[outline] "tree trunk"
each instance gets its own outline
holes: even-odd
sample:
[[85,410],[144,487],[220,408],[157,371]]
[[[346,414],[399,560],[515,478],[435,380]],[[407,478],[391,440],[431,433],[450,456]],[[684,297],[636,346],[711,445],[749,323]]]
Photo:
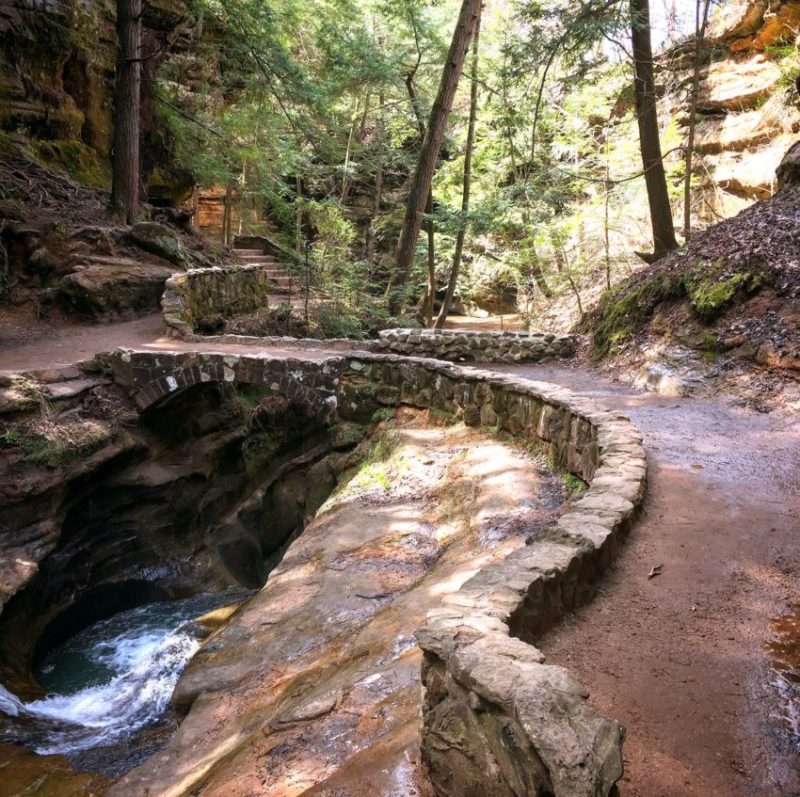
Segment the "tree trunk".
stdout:
[[426,289],[423,306],[423,322],[426,327],[430,327],[433,321],[434,301],[436,288],[435,269],[435,232],[432,220],[427,226],[428,245],[427,268],[427,276]]
[[230,179],[227,183],[224,204],[222,237],[224,245],[230,245],[231,237],[233,201],[233,183]]
[[[548,284],[542,267],[540,259],[534,245],[532,243],[530,246],[532,256],[528,266],[530,274],[534,281],[534,283],[541,293],[548,299],[553,298],[553,293]],[[527,220],[524,220],[527,226]]]
[[649,0],[630,0],[632,23],[632,40],[634,64],[634,86],[640,145],[654,240],[654,252],[650,260],[656,260],[677,247],[671,209],[661,151],[656,103],[650,30]]
[[[422,303],[421,315],[425,326],[429,326],[432,320],[433,308],[433,299],[435,291],[435,232],[434,223],[431,217],[433,210],[433,196],[431,188],[428,193],[425,208],[425,214],[429,217],[425,222],[427,238],[427,277],[426,288]],[[421,54],[414,68],[406,77],[406,86],[410,101],[417,123],[419,133],[420,147],[424,143],[425,135],[425,125],[414,85],[414,78],[421,59]]]
[[472,48],[471,81],[470,106],[464,165],[462,201],[461,211],[462,215],[457,235],[452,265],[444,298],[436,321],[435,328],[440,330],[444,326],[456,288],[460,270],[467,225],[467,215],[469,211],[470,204],[472,161],[476,123],[478,98],[478,79],[480,28],[480,8],[479,15],[476,21]]
[[[695,50],[694,54],[693,75],[690,103],[689,123],[685,159],[684,210],[684,216],[683,233],[685,242],[688,242],[691,236],[691,191],[692,165],[696,123],[696,114],[699,85],[702,50],[709,12],[710,0],[696,0]],[[703,8],[701,15],[701,3]]]
[[112,162],[112,187],[110,204],[112,213],[124,218],[127,223],[133,223],[138,219],[139,210],[140,166],[141,53],[142,0],[117,0],[117,18],[118,52],[114,104],[114,146]]
[[295,189],[296,193],[295,200],[295,251],[298,256],[302,254],[303,250],[303,220],[302,199],[303,193],[302,182],[302,178],[298,173],[295,177]]
[[395,315],[404,305],[404,291],[409,279],[417,241],[421,227],[426,204],[445,131],[458,83],[481,6],[483,0],[463,0],[461,9],[428,124],[424,141],[413,179],[405,216],[396,251],[395,271],[390,290],[390,308]]

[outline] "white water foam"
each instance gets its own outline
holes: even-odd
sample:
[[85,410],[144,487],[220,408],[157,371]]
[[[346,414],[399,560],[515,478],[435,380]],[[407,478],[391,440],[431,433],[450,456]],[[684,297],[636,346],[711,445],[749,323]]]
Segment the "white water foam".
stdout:
[[[23,702],[0,684],[0,711],[8,717],[1,739],[24,744],[40,754],[65,754],[112,744],[159,720],[167,709],[176,684],[183,670],[200,645],[194,624],[186,620],[199,614],[196,598],[181,610],[174,604],[159,604],[140,607],[99,624],[73,640],[85,647],[80,651],[89,664],[105,674],[104,682],[86,686],[68,694],[54,694],[40,700]],[[121,629],[122,633],[109,636],[108,631]],[[57,665],[47,664],[45,672]],[[161,615],[153,621],[153,612]]]

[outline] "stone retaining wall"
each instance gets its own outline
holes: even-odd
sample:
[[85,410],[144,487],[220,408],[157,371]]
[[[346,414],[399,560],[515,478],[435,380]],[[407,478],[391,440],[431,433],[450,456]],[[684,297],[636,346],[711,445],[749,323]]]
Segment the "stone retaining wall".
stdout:
[[424,654],[422,678],[425,689],[421,751],[435,788],[442,796],[477,797],[606,797],[622,773],[623,728],[614,720],[596,713],[587,702],[588,693],[564,668],[547,664],[533,644],[542,632],[591,597],[598,578],[611,559],[645,494],[646,462],[640,436],[627,419],[554,385],[428,359],[356,352],[319,362],[275,360],[261,355],[119,353],[111,359],[117,380],[132,388],[139,406],[146,406],[173,391],[198,382],[214,380],[255,382],[302,396],[310,408],[332,407],[340,418],[365,422],[383,407],[404,404],[439,410],[470,426],[491,426],[544,450],[556,467],[569,471],[588,484],[588,488],[551,529],[534,531],[528,545],[471,577],[430,615],[416,636]]
[[529,544],[497,564],[478,572],[431,614],[416,636],[424,653],[422,680],[425,687],[422,754],[437,793],[462,797],[511,797],[549,795],[556,797],[606,797],[622,773],[623,728],[614,720],[600,715],[587,704],[588,692],[563,668],[545,663],[543,655],[531,644],[544,631],[589,598],[644,496],[647,463],[639,434],[629,421],[561,388],[516,377],[417,359],[355,355],[344,358],[339,391],[339,414],[347,414],[357,407],[362,416],[377,405],[404,403],[443,410],[470,425],[490,425],[543,448],[555,466],[569,471],[590,485],[553,528],[535,534]]
[[575,354],[576,338],[572,335],[557,335],[550,333],[503,332],[476,332],[449,330],[392,329],[380,332],[377,349],[399,353],[453,360],[466,360],[478,362],[504,362],[508,363],[570,357]]
[[387,352],[430,357],[443,360],[516,363],[525,361],[536,362],[552,359],[573,357],[576,347],[576,336],[545,333],[436,331],[429,330],[393,329],[379,332],[379,339],[362,341],[344,338],[322,339],[281,336],[260,337],[228,334],[214,335],[182,334],[185,340],[202,343],[247,345],[288,349],[327,349],[339,351],[358,351]]
[[175,274],[167,280],[161,302],[163,317],[169,333],[180,337],[191,335],[204,325],[213,326],[230,317],[267,307],[267,296],[269,292],[268,267],[260,265],[216,267],[192,270]]

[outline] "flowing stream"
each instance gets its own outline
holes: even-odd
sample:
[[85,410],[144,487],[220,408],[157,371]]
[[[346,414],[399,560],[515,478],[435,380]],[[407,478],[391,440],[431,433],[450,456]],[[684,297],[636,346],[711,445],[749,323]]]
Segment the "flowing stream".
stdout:
[[36,673],[37,680],[48,693],[46,698],[25,703],[0,685],[0,740],[24,745],[41,754],[73,754],[99,747],[110,747],[130,738],[143,729],[158,724],[167,715],[171,696],[182,671],[199,647],[203,631],[196,618],[218,607],[242,601],[242,593],[213,593],[171,602],[151,603],[123,612],[89,627],[47,654]]

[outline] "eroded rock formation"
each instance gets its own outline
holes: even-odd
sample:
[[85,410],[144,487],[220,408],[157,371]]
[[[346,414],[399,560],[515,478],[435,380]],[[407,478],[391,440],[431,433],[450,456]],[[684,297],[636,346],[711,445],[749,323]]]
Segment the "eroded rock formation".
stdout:
[[[800,129],[800,99],[794,85],[797,71],[794,48],[800,14],[800,4],[794,0],[771,2],[764,0],[732,0],[715,8],[712,12],[704,53],[705,62],[700,77],[695,147],[697,180],[702,196],[700,215],[709,223],[732,216],[756,200],[770,197],[776,189],[775,170]],[[694,44],[692,40],[663,55],[662,63],[667,90],[661,105],[662,121],[672,117],[681,125],[687,125],[686,90],[691,84],[691,55]]]
[[[0,579],[4,608],[0,624],[0,681],[24,697],[37,693],[29,671],[37,654],[93,621],[125,607],[157,597],[173,597],[233,584],[256,587],[264,582],[271,558],[320,506],[335,481],[325,459],[334,451],[352,447],[364,432],[359,426],[328,423],[307,413],[300,404],[278,397],[264,399],[266,390],[234,388],[225,383],[201,384],[151,413],[138,414],[102,373],[91,375],[72,369],[6,378],[0,420],[0,454],[4,476],[0,489],[0,535],[3,551]],[[314,482],[296,479],[296,469],[316,469]]]

